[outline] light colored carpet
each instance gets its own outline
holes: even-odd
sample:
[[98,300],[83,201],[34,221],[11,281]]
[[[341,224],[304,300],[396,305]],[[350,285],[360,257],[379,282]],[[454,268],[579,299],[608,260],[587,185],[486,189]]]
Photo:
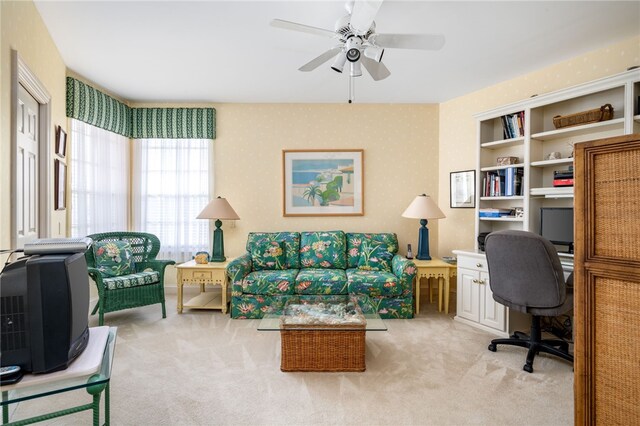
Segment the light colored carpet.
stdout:
[[[486,350],[492,335],[457,322],[424,301],[420,316],[411,320],[386,320],[389,331],[366,333],[366,371],[362,373],[284,373],[280,371],[280,337],[278,332],[258,332],[256,320],[233,320],[217,311],[186,310],[178,316],[175,296],[167,295],[167,319],[161,319],[160,305],[107,314],[106,324],[119,327],[111,385],[111,422],[115,425],[465,425],[573,425],[573,373],[571,364],[543,355],[536,357],[533,374],[524,373],[525,349],[499,346],[497,354]],[[11,420],[74,404],[89,402],[87,393],[81,391],[19,404]],[[86,412],[48,422],[55,425],[90,424],[91,414]],[[92,317],[91,326],[97,325],[97,317]]]

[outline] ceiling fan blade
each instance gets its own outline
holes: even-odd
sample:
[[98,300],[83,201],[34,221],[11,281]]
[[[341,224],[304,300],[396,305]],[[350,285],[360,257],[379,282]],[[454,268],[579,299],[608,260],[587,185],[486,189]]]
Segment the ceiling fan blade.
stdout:
[[378,81],[386,78],[390,76],[390,72],[386,66],[382,63],[363,56],[361,58],[363,64],[365,68],[369,73],[375,81]]
[[387,48],[417,49],[422,50],[439,50],[445,45],[445,37],[440,34],[375,34],[370,37],[377,46]]
[[323,53],[317,57],[313,59],[299,68],[300,71],[307,72],[314,70],[321,65],[329,60],[335,56],[341,51],[341,47],[334,47]]
[[366,34],[371,26],[383,0],[356,0],[353,6],[350,22],[351,27],[357,35],[362,35]]
[[271,26],[284,29],[297,31],[317,35],[332,37],[336,35],[334,31],[324,29],[306,25],[284,20],[278,19],[273,19],[270,23]]

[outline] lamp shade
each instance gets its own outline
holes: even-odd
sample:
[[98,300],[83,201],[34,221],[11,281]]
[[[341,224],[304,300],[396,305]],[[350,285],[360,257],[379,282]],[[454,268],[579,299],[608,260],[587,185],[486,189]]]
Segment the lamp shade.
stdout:
[[431,197],[425,194],[418,195],[404,212],[402,216],[407,218],[424,219],[440,219],[446,217]]
[[240,218],[225,198],[217,197],[210,201],[206,207],[201,211],[197,217],[197,219],[209,219],[232,220],[239,220]]

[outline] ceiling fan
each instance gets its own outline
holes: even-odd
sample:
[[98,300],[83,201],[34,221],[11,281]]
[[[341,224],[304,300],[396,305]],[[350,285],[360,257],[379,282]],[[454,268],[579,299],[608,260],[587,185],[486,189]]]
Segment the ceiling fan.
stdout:
[[381,61],[385,48],[394,48],[428,50],[438,50],[442,48],[445,42],[444,36],[439,34],[379,34],[375,32],[376,26],[374,20],[383,0],[352,0],[347,2],[345,6],[348,14],[337,20],[333,31],[279,19],[273,19],[270,24],[275,27],[329,37],[339,41],[336,45],[299,68],[300,71],[308,72],[313,70],[336,56],[331,68],[341,74],[348,61],[350,66],[349,72],[351,77],[358,77],[362,75],[361,65],[365,68],[375,81],[385,79],[390,75],[390,71]]

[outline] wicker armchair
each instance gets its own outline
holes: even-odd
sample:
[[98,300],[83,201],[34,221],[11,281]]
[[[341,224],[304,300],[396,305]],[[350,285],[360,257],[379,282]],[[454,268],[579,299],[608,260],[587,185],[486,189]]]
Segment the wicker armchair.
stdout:
[[164,290],[164,272],[167,265],[175,264],[174,260],[155,260],[160,248],[160,241],[155,235],[141,232],[110,232],[88,235],[95,244],[99,242],[128,242],[132,249],[132,256],[135,263],[135,273],[116,277],[110,277],[104,274],[97,268],[95,254],[92,246],[85,254],[88,267],[88,274],[95,281],[100,299],[90,315],[99,312],[99,325],[103,326],[105,313],[126,309],[160,303],[162,307],[162,317],[166,319],[166,314]]

